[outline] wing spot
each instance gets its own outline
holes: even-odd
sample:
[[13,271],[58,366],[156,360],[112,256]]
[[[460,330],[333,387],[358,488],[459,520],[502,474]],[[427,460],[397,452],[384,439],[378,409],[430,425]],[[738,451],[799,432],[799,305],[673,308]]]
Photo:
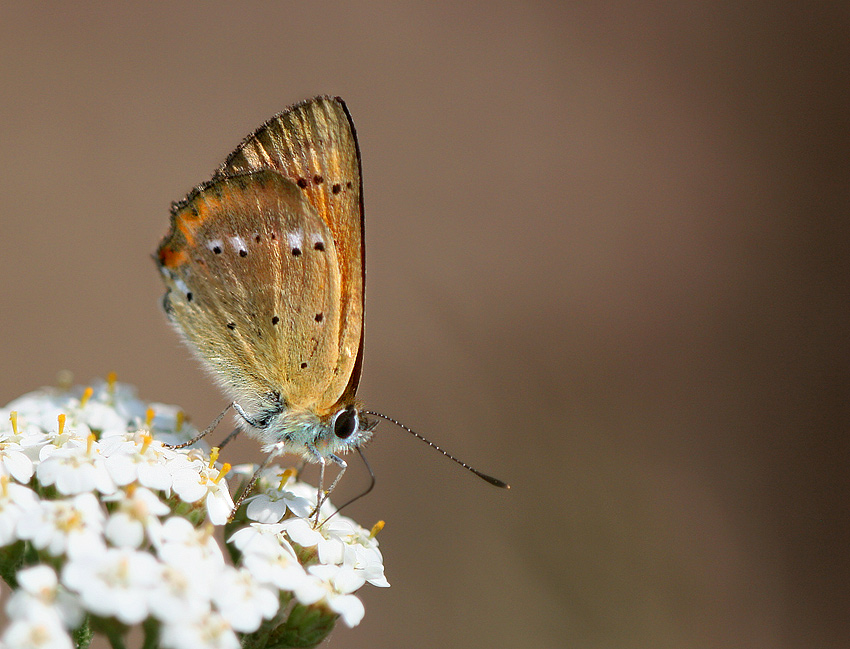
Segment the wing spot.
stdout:
[[302,362],[300,365],[301,369],[303,369],[307,368],[307,364],[306,362]]
[[231,330],[235,330],[236,326],[236,324],[232,322],[231,322],[227,324],[227,328]]
[[314,175],[313,180],[314,184],[318,185],[323,183],[324,182],[324,178],[320,175],[316,174],[318,175]]
[[271,321],[273,325],[277,325],[281,319],[276,315],[272,317]]
[[335,194],[339,194],[341,190],[341,185],[337,183],[332,186],[332,193]]
[[291,251],[293,256],[300,256],[302,253],[301,249],[296,247],[293,247]]
[[323,313],[319,312],[321,313],[317,313],[314,318],[317,323],[319,323],[323,321]]
[[193,296],[192,292],[187,292],[186,295],[187,301],[190,302],[193,300]]
[[240,257],[246,257],[248,254],[247,250],[243,249],[242,248],[239,252]]
[[303,178],[299,178],[297,181],[297,185],[302,189],[306,188],[308,184],[307,180]]
[[346,182],[346,187],[349,189],[353,188],[352,187],[352,183],[353,182],[350,181]]
[[259,243],[261,240],[261,235],[257,234],[255,236],[255,241]]
[[317,241],[314,245],[314,249],[318,251],[324,251],[325,249],[324,242],[320,241]]

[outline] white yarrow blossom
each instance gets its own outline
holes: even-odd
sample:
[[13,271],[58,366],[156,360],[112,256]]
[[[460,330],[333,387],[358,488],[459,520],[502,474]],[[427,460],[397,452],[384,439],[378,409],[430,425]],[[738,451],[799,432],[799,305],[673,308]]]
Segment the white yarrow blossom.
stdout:
[[231,625],[234,630],[242,632],[251,632],[258,629],[263,619],[269,619],[277,612],[279,605],[277,590],[265,584],[259,583],[249,571],[244,569],[240,570],[228,567],[222,572],[212,596],[213,601],[221,614]]
[[[116,647],[128,626],[144,623],[145,646],[174,649],[237,649],[243,644],[262,649],[271,641],[283,648],[289,642],[314,646],[328,634],[338,617],[350,627],[362,620],[364,608],[354,592],[366,582],[386,587],[382,557],[373,534],[338,513],[328,499],[323,503],[318,530],[310,516],[317,500],[318,489],[297,479],[297,471],[274,466],[264,469],[250,495],[236,513],[228,479],[238,491],[249,483],[255,467],[217,463],[218,451],[206,452],[203,447],[176,449],[164,445],[162,439],[179,445],[197,432],[183,425],[183,413],[174,406],[143,403],[130,388],[109,381],[92,388],[46,389],[21,397],[0,412],[0,574],[15,586],[5,605],[11,623],[0,634],[0,649],[70,649],[87,637],[87,629],[106,634]],[[229,524],[226,550],[218,526]]]
[[39,507],[38,497],[32,490],[27,487],[10,482],[8,476],[0,476],[0,547],[8,545],[18,540],[17,530],[19,521],[26,513]]
[[206,507],[210,522],[216,525],[222,525],[226,523],[234,505],[227,483],[223,478],[229,470],[229,465],[221,469],[206,465],[185,467],[174,472],[172,486],[175,493],[185,502],[192,503],[203,500]]
[[9,441],[0,441],[0,475],[9,475],[17,481],[23,484],[27,484],[30,480],[33,474],[34,470],[32,459],[27,455],[26,450],[20,443]]
[[151,554],[130,549],[111,548],[102,553],[88,553],[73,559],[62,569],[62,581],[65,586],[78,593],[86,609],[100,616],[113,616],[124,624],[136,624],[148,617],[150,593],[155,589],[159,572],[157,560]]
[[102,533],[105,516],[100,504],[92,493],[84,493],[67,500],[41,500],[36,507],[26,510],[17,522],[17,533],[19,538],[31,541],[35,548],[45,550],[52,556],[66,555],[75,556],[84,553],[96,552],[104,546]]
[[3,635],[1,646],[5,649],[74,649],[74,645],[69,634],[55,617],[45,616],[38,618],[26,617],[13,621]]
[[307,518],[313,510],[316,500],[311,500],[288,489],[288,485],[294,482],[294,471],[287,471],[281,472],[278,467],[274,467],[270,470],[266,470],[257,482],[259,493],[246,499],[247,507],[245,512],[248,519],[262,523],[278,523],[290,512],[297,517]]
[[319,564],[308,567],[308,572],[314,579],[298,588],[295,593],[299,601],[304,604],[310,604],[323,601],[331,610],[340,615],[347,626],[352,627],[360,623],[365,612],[362,602],[352,593],[361,587],[365,581],[351,567]]
[[57,576],[52,567],[45,565],[39,565],[19,571],[16,576],[20,589],[14,592],[7,604],[6,611],[10,619],[21,619],[28,616],[38,620],[55,616],[58,621],[67,628],[75,628],[81,623],[83,616],[82,608],[77,599],[59,585]]
[[57,490],[64,495],[73,495],[96,490],[103,494],[112,494],[117,487],[109,474],[93,434],[91,434],[85,447],[68,446],[56,449],[40,462],[37,468],[38,481],[45,486],[55,485]]
[[164,625],[161,636],[163,647],[170,649],[240,649],[240,642],[233,629],[230,625],[219,613],[212,612],[205,616],[188,620],[180,620],[174,623]]
[[114,546],[138,548],[145,539],[146,533],[151,538],[156,536],[160,526],[159,517],[168,515],[172,510],[151,491],[143,487],[138,487],[121,493],[119,498],[111,497],[107,499],[117,501],[117,510],[112,513],[105,527],[105,536]]

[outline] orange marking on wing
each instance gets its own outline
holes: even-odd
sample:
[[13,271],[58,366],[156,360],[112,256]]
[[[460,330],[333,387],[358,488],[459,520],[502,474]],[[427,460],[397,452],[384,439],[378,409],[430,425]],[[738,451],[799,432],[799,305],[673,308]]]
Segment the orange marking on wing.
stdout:
[[193,246],[195,243],[195,232],[198,226],[198,222],[192,222],[185,218],[185,213],[180,215],[176,223],[176,226],[179,232],[182,233],[188,246]]
[[166,267],[173,268],[179,267],[188,261],[188,255],[184,250],[176,251],[171,248],[166,246],[159,250],[159,259],[161,264]]

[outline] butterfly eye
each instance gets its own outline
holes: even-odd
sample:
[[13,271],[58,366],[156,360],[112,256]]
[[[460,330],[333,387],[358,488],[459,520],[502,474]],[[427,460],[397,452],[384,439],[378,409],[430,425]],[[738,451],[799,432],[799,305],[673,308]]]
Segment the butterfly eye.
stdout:
[[346,439],[352,435],[358,426],[358,422],[357,411],[353,408],[348,408],[338,413],[334,423],[334,433],[337,438],[342,439]]

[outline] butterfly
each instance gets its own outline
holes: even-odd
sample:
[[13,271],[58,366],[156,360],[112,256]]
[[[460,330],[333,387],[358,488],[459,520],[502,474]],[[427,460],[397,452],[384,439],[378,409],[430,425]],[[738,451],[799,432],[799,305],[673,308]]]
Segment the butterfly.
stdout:
[[[164,311],[193,351],[233,401],[241,429],[260,440],[270,457],[286,452],[321,465],[320,484],[328,461],[337,464],[341,471],[325,493],[330,494],[347,466],[341,455],[368,442],[376,423],[366,413],[386,418],[427,442],[424,438],[389,417],[363,409],[355,398],[363,362],[365,259],[361,158],[353,122],[345,103],[338,97],[319,96],[286,108],[242,141],[209,181],[192,190],[186,198],[172,206],[170,228],[154,257],[165,281]],[[464,465],[431,442],[427,443],[495,485],[507,486]]]

